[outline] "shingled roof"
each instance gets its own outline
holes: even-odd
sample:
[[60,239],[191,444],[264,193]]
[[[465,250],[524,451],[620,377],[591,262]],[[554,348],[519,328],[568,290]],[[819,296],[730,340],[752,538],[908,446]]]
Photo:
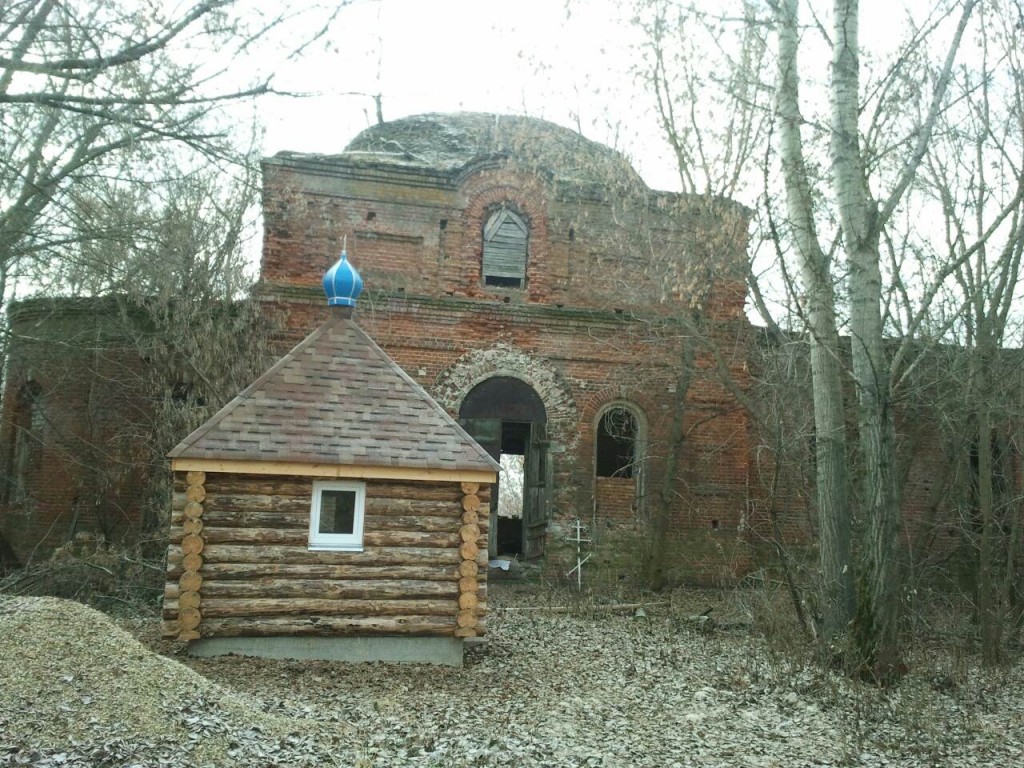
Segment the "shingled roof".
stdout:
[[287,462],[374,467],[397,467],[422,469],[499,471],[499,465],[413,380],[348,317],[336,317],[315,331],[234,399],[169,453],[172,459],[234,460],[257,462]]

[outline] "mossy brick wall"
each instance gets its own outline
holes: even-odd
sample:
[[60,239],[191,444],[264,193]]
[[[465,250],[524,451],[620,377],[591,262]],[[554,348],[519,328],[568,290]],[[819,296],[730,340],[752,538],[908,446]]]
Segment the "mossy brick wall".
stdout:
[[[680,340],[688,333],[671,320],[692,302],[701,308],[707,333],[724,357],[725,371],[738,388],[749,390],[753,332],[743,313],[746,214],[734,204],[645,191],[632,199],[603,186],[576,187],[496,160],[458,174],[419,168],[350,163],[343,158],[274,158],[264,165],[265,234],[259,292],[265,314],[278,324],[277,348],[282,353],[330,316],[318,285],[344,243],[367,284],[355,317],[401,366],[454,413],[469,387],[490,375],[517,375],[532,384],[549,410],[554,478],[552,552],[558,552],[559,525],[578,516],[618,534],[643,524],[663,475],[669,428],[676,408]],[[27,474],[24,498],[0,497],[0,534],[23,560],[44,554],[76,530],[101,530],[114,535],[138,522],[140,479],[124,469],[133,450],[128,425],[151,418],[152,393],[139,388],[143,360],[103,328],[118,312],[101,302],[41,304],[11,316],[12,334],[0,427],[0,470],[10,490],[18,389],[29,379],[38,383],[47,420]],[[695,376],[683,399],[685,436],[673,496],[673,534],[686,557],[682,572],[712,578],[740,569],[744,547],[758,548],[780,531],[784,540],[803,547],[814,535],[812,492],[799,456],[778,456],[722,383],[719,361],[698,352]],[[902,438],[918,446],[904,472],[905,539],[927,545],[952,538],[960,523],[936,479],[963,472],[937,447],[945,439],[921,417],[900,420]],[[595,496],[594,433],[602,407],[624,401],[641,411],[646,469],[629,512],[621,495],[610,505]],[[480,280],[481,230],[491,205],[513,202],[531,225],[527,280],[523,291],[484,287]],[[769,488],[776,460],[782,462],[781,482],[773,494]]]
[[[656,192],[623,205],[610,191],[605,197],[585,196],[533,174],[506,168],[485,168],[465,178],[403,167],[371,169],[346,163],[344,158],[274,159],[264,162],[264,210],[265,232],[261,279],[276,286],[315,286],[345,244],[368,286],[382,291],[607,310],[674,313],[682,300],[699,294],[705,313],[716,320],[741,317],[745,295],[742,268],[746,244],[746,214],[736,205]],[[505,202],[514,204],[530,225],[526,288],[511,291],[483,286],[480,271],[483,228],[490,209]]]
[[[0,489],[0,532],[21,564],[44,557],[79,531],[96,532],[113,541],[121,538],[137,525],[145,470],[138,462],[142,450],[134,424],[144,423],[150,416],[148,400],[144,393],[143,361],[118,330],[117,313],[94,302],[61,302],[37,300],[16,305],[10,314],[11,334],[5,396],[0,414],[0,469],[4,483]],[[38,394],[32,407],[36,413],[31,430],[19,441],[16,421],[26,426],[25,413],[19,414],[19,393],[31,386]],[[14,456],[19,442],[25,457]]]
[[[260,292],[266,312],[279,318],[281,352],[302,338],[327,316],[319,286],[320,276],[336,258],[344,242],[367,287],[354,316],[376,341],[454,415],[470,388],[491,375],[516,375],[532,385],[547,407],[554,487],[551,510],[559,522],[580,516],[635,521],[644,515],[652,489],[659,487],[675,401],[682,333],[672,318],[683,307],[671,293],[685,294],[689,273],[662,271],[652,255],[675,263],[717,261],[708,290],[699,292],[712,334],[720,338],[729,370],[740,387],[748,386],[744,351],[751,332],[742,311],[743,291],[730,267],[743,255],[746,234],[737,230],[732,206],[719,213],[673,196],[621,203],[587,191],[579,194],[516,168],[488,167],[459,178],[420,169],[348,167],[342,159],[275,159],[264,166],[266,234]],[[686,445],[676,471],[679,481],[673,512],[678,527],[703,531],[738,529],[748,503],[749,418],[719,381],[715,360],[698,354],[697,371],[682,403],[687,412]],[[626,402],[641,411],[646,468],[639,496],[619,488],[599,495],[594,475],[594,435],[601,408],[613,402]],[[492,205],[513,202],[530,225],[527,283],[522,291],[484,287],[480,275],[482,229]],[[703,454],[715,457],[694,494],[689,490]]]

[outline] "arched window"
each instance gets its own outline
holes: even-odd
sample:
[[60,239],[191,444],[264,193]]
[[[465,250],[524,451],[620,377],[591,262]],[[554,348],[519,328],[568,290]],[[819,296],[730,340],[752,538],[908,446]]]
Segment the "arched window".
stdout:
[[637,443],[639,427],[637,416],[626,407],[614,406],[606,411],[599,420],[596,438],[596,476],[604,477],[632,478],[638,474],[637,457]]
[[482,270],[484,284],[488,286],[519,288],[525,287],[529,229],[523,218],[508,208],[501,208],[491,215],[484,228]]

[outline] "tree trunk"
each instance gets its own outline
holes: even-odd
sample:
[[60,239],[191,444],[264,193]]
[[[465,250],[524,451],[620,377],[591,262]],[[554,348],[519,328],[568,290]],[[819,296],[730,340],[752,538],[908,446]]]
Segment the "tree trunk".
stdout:
[[695,353],[695,346],[685,333],[681,341],[680,367],[677,378],[672,417],[661,484],[657,495],[651,522],[648,555],[644,564],[644,580],[652,590],[659,591],[667,585],[664,564],[679,462],[685,441],[686,398],[692,381]]
[[899,575],[895,556],[899,524],[899,507],[895,484],[895,428],[891,404],[890,362],[885,350],[881,312],[882,282],[879,261],[879,215],[869,190],[860,145],[859,120],[859,0],[835,0],[832,72],[832,132],[831,151],[834,185],[849,273],[848,283],[853,370],[857,388],[859,441],[863,471],[863,506],[867,527],[864,551],[865,565],[858,591],[858,606],[854,634],[862,659],[879,679],[886,680],[898,675],[900,660],[898,641],[898,595]]
[[800,133],[802,120],[799,109],[797,0],[784,0],[779,7],[779,79],[777,91],[781,157],[786,191],[786,202],[791,234],[798,254],[805,297],[805,319],[810,335],[810,351],[815,429],[815,469],[818,511],[821,582],[820,635],[826,649],[838,642],[846,632],[854,611],[854,586],[851,556],[851,534],[844,412],[841,387],[840,346],[835,320],[835,301],[828,260],[818,241],[813,220],[813,203]]

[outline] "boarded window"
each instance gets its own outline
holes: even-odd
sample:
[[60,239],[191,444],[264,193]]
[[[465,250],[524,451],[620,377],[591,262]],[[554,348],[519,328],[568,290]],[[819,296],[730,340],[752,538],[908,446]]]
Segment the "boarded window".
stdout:
[[637,419],[627,408],[615,407],[606,411],[599,421],[596,443],[596,473],[598,477],[609,477],[632,478],[636,472],[636,461]]
[[484,284],[490,286],[520,288],[525,286],[527,256],[528,228],[525,222],[520,216],[508,209],[501,209],[490,217],[484,229],[483,240],[483,263],[482,267]]

